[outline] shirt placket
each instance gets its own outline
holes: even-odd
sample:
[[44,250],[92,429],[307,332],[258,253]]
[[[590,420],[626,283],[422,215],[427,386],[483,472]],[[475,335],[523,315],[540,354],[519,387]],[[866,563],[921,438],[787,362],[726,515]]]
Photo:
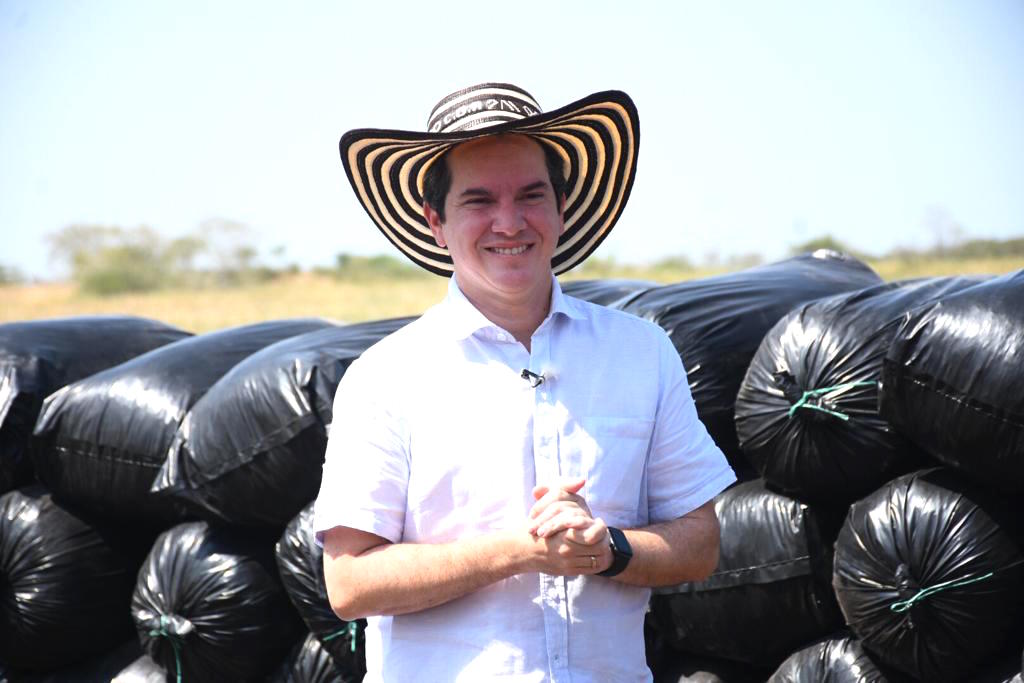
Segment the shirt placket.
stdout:
[[[537,483],[552,484],[559,482],[561,477],[558,452],[559,436],[554,401],[557,390],[557,379],[551,376],[550,320],[531,339],[530,370],[541,375],[546,372],[549,376],[534,389],[533,452]],[[566,578],[541,573],[539,577],[549,674],[552,681],[570,681],[568,655],[568,611]]]

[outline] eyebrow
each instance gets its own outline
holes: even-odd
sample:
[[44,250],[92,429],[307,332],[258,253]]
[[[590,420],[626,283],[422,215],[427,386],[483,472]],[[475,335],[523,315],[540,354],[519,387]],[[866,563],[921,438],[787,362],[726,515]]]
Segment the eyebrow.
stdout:
[[[484,196],[490,196],[492,193],[487,189],[479,187],[472,187],[464,190],[460,193],[459,197]],[[519,193],[524,193],[547,188],[549,185],[548,181],[538,180],[519,189]]]
[[521,188],[520,192],[524,193],[533,191],[539,189],[546,189],[549,185],[548,181],[537,181]]
[[487,190],[483,188],[468,188],[461,193],[460,193],[459,197],[484,196],[490,196],[491,193]]

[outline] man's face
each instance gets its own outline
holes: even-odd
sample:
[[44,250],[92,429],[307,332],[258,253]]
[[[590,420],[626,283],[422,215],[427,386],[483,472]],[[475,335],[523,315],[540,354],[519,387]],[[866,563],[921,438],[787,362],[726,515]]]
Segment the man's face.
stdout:
[[461,290],[478,306],[499,303],[518,305],[533,303],[550,295],[551,259],[564,226],[561,213],[561,199],[554,196],[540,143],[521,135],[503,135],[464,143],[453,149],[447,158],[452,184],[445,200],[446,221],[442,225],[437,212],[425,207],[428,222],[438,245],[448,247]]

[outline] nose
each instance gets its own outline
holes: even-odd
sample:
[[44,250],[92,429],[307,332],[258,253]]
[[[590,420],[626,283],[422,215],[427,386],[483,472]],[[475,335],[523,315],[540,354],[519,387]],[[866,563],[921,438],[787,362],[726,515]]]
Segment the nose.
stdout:
[[507,235],[516,235],[524,229],[526,223],[522,207],[518,206],[516,202],[501,202],[497,206],[492,219],[491,228],[492,232]]

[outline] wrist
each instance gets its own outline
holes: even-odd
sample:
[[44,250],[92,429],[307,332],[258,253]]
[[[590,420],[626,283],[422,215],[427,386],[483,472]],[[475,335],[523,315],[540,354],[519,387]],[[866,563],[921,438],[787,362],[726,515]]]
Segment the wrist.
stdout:
[[599,576],[610,577],[618,575],[626,569],[632,559],[633,552],[624,532],[618,528],[612,527],[608,527],[608,544],[610,549],[611,561],[609,565],[604,569],[596,574]]
[[533,534],[521,531],[498,532],[506,535],[505,541],[507,545],[505,547],[511,562],[513,574],[540,572],[544,570],[545,550],[545,542]]

